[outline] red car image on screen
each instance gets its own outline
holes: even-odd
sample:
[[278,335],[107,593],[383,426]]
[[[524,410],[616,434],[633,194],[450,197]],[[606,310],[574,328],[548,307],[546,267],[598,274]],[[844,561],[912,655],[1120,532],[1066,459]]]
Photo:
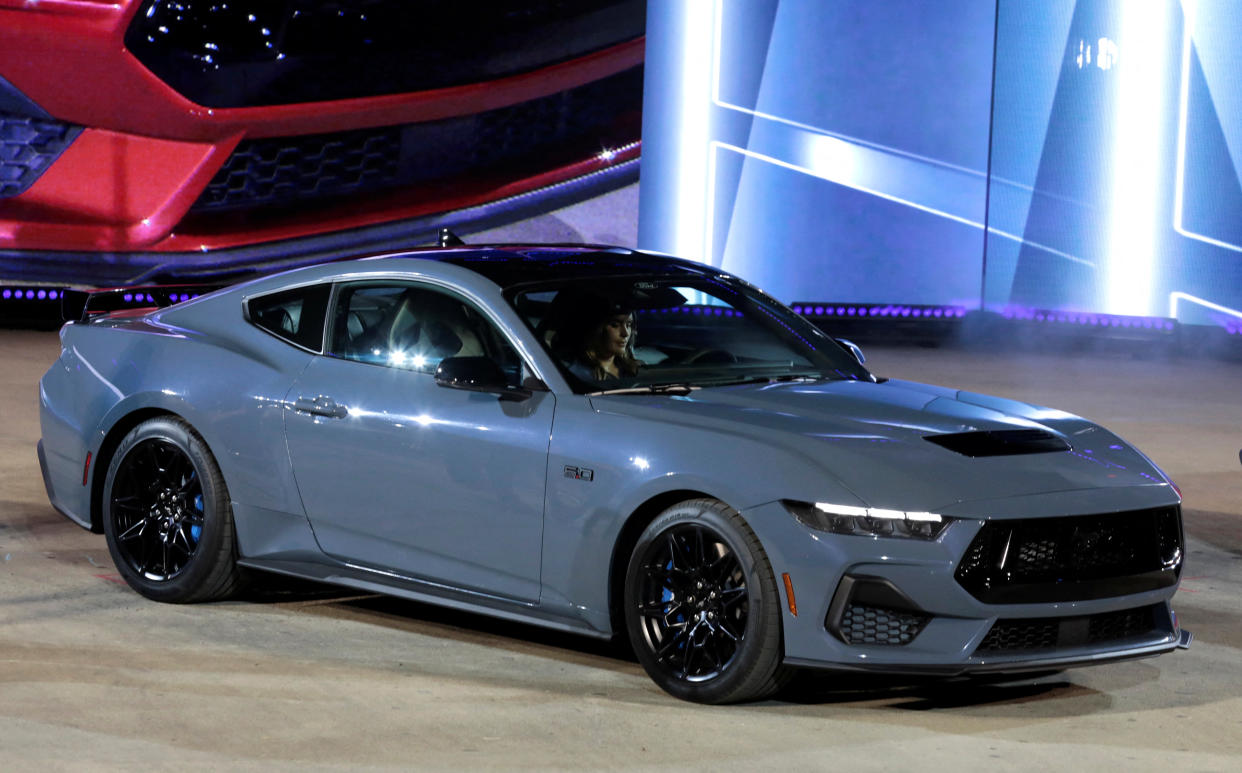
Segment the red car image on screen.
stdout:
[[37,281],[131,282],[156,276],[201,275],[246,265],[309,262],[335,257],[337,251],[409,243],[446,225],[461,226],[636,179],[641,117],[645,0],[530,0],[526,2],[427,0],[258,0],[241,4],[206,0],[0,0],[0,277]]

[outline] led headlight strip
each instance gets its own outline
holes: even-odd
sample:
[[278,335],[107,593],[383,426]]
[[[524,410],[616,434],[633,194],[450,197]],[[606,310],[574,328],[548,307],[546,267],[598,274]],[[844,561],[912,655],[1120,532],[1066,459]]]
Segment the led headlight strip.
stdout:
[[809,527],[838,534],[864,536],[906,538],[930,540],[936,539],[944,530],[952,519],[935,513],[842,505],[823,502],[812,503],[784,500],[784,504],[797,520]]

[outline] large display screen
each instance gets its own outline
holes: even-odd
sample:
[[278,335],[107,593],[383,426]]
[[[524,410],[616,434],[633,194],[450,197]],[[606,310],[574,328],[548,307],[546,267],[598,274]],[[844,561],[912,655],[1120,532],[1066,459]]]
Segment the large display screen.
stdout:
[[784,300],[955,305],[993,310],[1044,309],[1175,318],[1191,324],[1237,324],[1242,306],[1242,16],[1232,0],[956,0],[950,4],[907,0],[720,0],[708,3],[649,3],[640,245],[695,257],[746,276]]

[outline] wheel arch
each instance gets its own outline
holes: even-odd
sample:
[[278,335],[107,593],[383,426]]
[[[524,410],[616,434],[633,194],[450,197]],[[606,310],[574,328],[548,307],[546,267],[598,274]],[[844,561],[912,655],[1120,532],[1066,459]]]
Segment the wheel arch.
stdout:
[[91,485],[89,508],[92,533],[103,533],[103,492],[109,467],[117,449],[126,435],[141,423],[149,419],[161,416],[169,416],[186,422],[185,417],[165,408],[148,407],[135,410],[119,418],[106,433],[92,464]]
[[685,488],[662,492],[649,498],[632,511],[622,526],[615,541],[609,565],[608,586],[608,604],[610,624],[614,639],[625,641],[625,623],[622,605],[624,597],[624,584],[629,558],[642,532],[661,512],[675,504],[692,499],[707,498],[719,499],[711,494],[695,489]]

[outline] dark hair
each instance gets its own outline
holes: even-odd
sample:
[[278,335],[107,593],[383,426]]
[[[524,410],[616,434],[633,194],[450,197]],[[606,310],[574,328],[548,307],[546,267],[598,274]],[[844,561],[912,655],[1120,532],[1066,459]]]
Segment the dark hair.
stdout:
[[[584,363],[592,368],[592,375],[598,381],[604,380],[608,375],[600,364],[593,351],[593,346],[598,340],[603,332],[604,327],[616,316],[624,315],[629,316],[632,321],[634,316],[632,311],[617,311],[608,315],[591,326],[585,329],[582,346],[579,351],[579,357]],[[632,333],[627,339],[624,352],[615,356],[614,359],[619,375],[629,377],[637,375],[641,363],[634,357],[633,350],[634,335]]]
[[[602,367],[592,351],[605,325],[615,316],[634,314],[628,305],[595,292],[575,292],[567,290],[562,292],[553,300],[553,308],[550,313],[553,336],[550,347],[561,360],[576,361],[590,368],[595,379],[602,380],[607,377]],[[641,363],[632,355],[633,335],[626,343],[626,351],[614,358],[619,374],[626,376],[637,375]]]

